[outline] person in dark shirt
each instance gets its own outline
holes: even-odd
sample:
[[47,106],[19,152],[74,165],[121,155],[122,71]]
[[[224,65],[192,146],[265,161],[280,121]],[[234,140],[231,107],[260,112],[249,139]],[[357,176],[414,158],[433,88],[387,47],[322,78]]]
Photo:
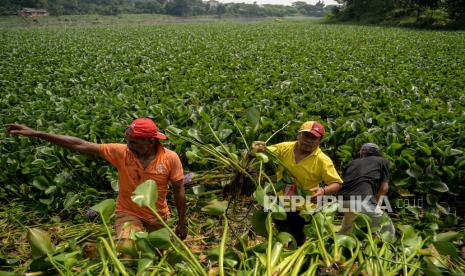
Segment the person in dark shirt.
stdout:
[[[353,211],[368,215],[372,221],[371,228],[376,228],[380,227],[380,222],[384,213],[379,206],[380,201],[387,193],[389,189],[389,161],[384,158],[378,146],[373,143],[366,143],[362,145],[360,152],[360,158],[351,161],[346,168],[342,176],[343,180],[343,184],[339,193],[343,198],[343,208],[351,211],[344,212],[344,216],[339,234],[348,234],[352,232],[353,222],[357,216]],[[380,232],[387,232],[394,237],[395,233],[395,229],[390,218],[387,223],[381,226]]]

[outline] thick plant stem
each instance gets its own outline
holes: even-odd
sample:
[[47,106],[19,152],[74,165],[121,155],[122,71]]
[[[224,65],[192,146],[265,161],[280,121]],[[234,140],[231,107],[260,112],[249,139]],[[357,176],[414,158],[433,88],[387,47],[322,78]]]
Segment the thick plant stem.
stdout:
[[109,276],[110,274],[108,268],[107,259],[105,257],[105,253],[102,247],[102,244],[97,244],[97,249],[101,259],[102,265],[102,270],[100,274],[100,275],[103,274],[106,276]]
[[124,276],[129,276],[129,275],[124,266],[119,260],[116,256],[111,247],[106,240],[102,237],[99,238],[99,239],[102,243],[108,254],[115,264],[119,272]]
[[325,266],[328,267],[331,265],[331,261],[328,253],[325,247],[325,244],[322,236],[319,230],[319,226],[317,221],[314,216],[313,218],[313,222],[315,226],[315,230],[316,230],[318,238],[318,242],[320,249],[321,252],[320,253],[322,254]]
[[272,233],[273,235],[272,230],[271,216],[271,212],[269,212],[267,216],[268,235],[267,254],[267,276],[272,276],[272,270],[273,272],[272,263]]
[[221,241],[220,247],[219,264],[220,272],[220,276],[224,276],[224,259],[225,245],[227,236],[228,228],[228,222],[227,218],[225,214],[223,214],[224,221],[225,221],[224,225],[224,229]]
[[110,241],[111,247],[114,253],[115,251],[116,253],[116,247],[113,240],[110,230],[110,229],[107,224],[104,218],[102,217],[101,217],[105,228]]
[[173,237],[183,248],[187,253],[192,263],[197,271],[201,275],[207,276],[207,273],[206,273],[197,259],[189,248],[176,234],[166,223],[154,208],[150,206],[147,206],[154,214],[158,220],[170,233]]

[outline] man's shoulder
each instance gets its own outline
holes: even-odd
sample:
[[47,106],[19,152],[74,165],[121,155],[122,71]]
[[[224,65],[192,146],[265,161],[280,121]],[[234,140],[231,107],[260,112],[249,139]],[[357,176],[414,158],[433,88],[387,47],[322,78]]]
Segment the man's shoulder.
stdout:
[[318,148],[316,154],[319,159],[325,162],[332,162],[332,159],[325,153],[320,149],[322,148]]
[[390,164],[389,160],[388,160],[385,158],[380,156],[379,159],[382,165],[389,166],[390,166]]
[[167,148],[163,147],[164,153],[165,158],[179,158],[178,154],[174,151]]
[[362,166],[389,166],[389,161],[383,157],[379,156],[369,156],[367,157],[354,159],[354,160],[350,162],[350,164]]
[[368,156],[370,157],[366,158],[372,162],[378,162],[383,164],[388,163],[389,163],[389,161],[383,157],[381,156]]

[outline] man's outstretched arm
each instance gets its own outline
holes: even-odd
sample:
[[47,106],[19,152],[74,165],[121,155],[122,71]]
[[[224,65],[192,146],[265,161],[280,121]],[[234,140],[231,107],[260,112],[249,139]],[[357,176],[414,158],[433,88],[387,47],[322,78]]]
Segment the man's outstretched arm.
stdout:
[[77,151],[84,154],[95,155],[99,155],[99,145],[95,143],[89,142],[76,137],[61,135],[52,134],[40,131],[34,130],[30,128],[23,125],[17,124],[6,124],[5,126],[7,134],[14,135],[20,135],[30,137],[36,137],[48,141],[61,147]]

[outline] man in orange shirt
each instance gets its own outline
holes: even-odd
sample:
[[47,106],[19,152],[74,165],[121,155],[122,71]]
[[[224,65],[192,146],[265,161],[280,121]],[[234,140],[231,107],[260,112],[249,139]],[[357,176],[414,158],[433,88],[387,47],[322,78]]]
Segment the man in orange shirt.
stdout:
[[172,184],[174,192],[174,199],[178,214],[178,224],[175,233],[183,240],[187,235],[187,229],[185,219],[185,191],[183,181],[183,172],[180,160],[176,153],[162,146],[158,139],[168,139],[165,135],[159,132],[155,123],[150,118],[140,118],[133,121],[125,130],[127,144],[98,144],[86,141],[75,137],[52,134],[35,130],[19,124],[6,124],[5,126],[8,134],[35,137],[48,141],[62,147],[77,151],[86,154],[97,155],[107,160],[118,170],[119,184],[119,193],[117,198],[115,216],[115,226],[118,239],[128,239],[131,230],[140,231],[144,230],[153,231],[162,227],[160,223],[154,216],[148,208],[138,206],[131,199],[132,193],[138,185],[149,179],[156,181],[158,190],[157,211],[165,221],[170,214],[166,199],[168,188],[168,181]]

